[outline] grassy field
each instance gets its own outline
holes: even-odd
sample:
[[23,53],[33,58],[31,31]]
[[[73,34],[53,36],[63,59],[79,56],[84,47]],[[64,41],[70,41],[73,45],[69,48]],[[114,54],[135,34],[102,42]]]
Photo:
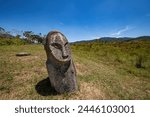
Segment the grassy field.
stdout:
[[[46,59],[46,55],[44,49],[42,45],[32,45],[10,46],[0,46],[0,99],[150,99],[150,41],[140,41],[118,42],[96,42],[76,44],[71,45],[73,58],[77,70],[77,74],[79,89],[77,92],[70,94],[64,94],[60,95],[55,92],[51,87],[49,81],[46,76],[48,76],[45,63]],[[22,51],[31,53],[31,56],[19,57],[15,56],[15,54]]]

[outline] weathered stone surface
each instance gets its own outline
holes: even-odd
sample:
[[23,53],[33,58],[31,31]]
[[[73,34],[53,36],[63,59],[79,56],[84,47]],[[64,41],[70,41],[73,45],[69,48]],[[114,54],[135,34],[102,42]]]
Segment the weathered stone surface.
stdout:
[[16,56],[28,56],[32,54],[25,52],[19,52],[21,53],[17,53]]
[[76,73],[75,67],[72,59],[71,54],[70,46],[67,39],[66,38],[61,32],[56,31],[52,31],[50,32],[49,32],[46,38],[46,42],[44,46],[47,55],[47,59],[46,64],[49,77],[51,85],[54,87],[57,92],[62,93],[68,92],[72,92],[76,90],[77,90],[77,86]]

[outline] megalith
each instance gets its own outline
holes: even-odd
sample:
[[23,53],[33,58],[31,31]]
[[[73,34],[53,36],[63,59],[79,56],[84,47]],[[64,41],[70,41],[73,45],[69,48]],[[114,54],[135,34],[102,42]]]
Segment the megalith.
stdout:
[[44,47],[46,52],[47,58],[46,65],[51,85],[58,93],[73,92],[77,90],[77,86],[76,71],[73,60],[72,61],[71,51],[69,43],[67,39],[61,32],[57,31],[52,31],[50,32],[49,32],[46,38],[46,41]]

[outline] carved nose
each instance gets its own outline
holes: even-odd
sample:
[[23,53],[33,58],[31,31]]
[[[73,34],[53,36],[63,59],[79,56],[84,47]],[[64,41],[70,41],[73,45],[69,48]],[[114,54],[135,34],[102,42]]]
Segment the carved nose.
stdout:
[[62,55],[63,59],[69,58],[68,57],[68,55],[65,48],[63,48],[62,53]]
[[69,58],[68,57],[68,55],[64,56],[63,55],[63,59]]

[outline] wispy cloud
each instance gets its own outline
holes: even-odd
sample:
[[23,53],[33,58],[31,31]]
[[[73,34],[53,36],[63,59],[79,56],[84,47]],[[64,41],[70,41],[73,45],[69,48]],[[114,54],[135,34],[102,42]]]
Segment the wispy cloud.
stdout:
[[112,34],[110,35],[118,37],[122,35],[124,33],[130,30],[132,27],[126,26],[127,27],[123,28]]
[[50,25],[55,27],[58,26],[62,26],[66,25],[62,22],[57,20],[53,20],[55,21],[51,21]]
[[150,17],[150,13],[149,13],[145,15],[148,17]]
[[99,39],[101,37],[99,36],[94,36],[90,38],[94,39]]
[[65,24],[61,22],[57,23],[60,25],[64,25]]

